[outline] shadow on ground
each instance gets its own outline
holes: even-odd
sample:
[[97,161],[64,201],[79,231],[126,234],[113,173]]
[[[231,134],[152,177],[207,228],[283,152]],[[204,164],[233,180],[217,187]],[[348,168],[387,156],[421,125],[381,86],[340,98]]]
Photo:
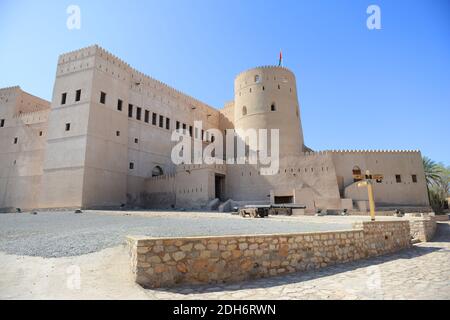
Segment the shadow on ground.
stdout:
[[252,289],[265,288],[293,284],[352,271],[357,269],[370,267],[401,259],[412,259],[438,251],[447,251],[437,244],[440,242],[450,242],[450,223],[438,223],[437,229],[434,239],[430,242],[414,245],[410,249],[405,249],[395,253],[361,260],[338,264],[315,270],[294,273],[271,277],[263,278],[236,283],[222,284],[201,285],[191,286],[185,285],[174,288],[159,288],[150,290],[162,292],[181,294],[195,294]]

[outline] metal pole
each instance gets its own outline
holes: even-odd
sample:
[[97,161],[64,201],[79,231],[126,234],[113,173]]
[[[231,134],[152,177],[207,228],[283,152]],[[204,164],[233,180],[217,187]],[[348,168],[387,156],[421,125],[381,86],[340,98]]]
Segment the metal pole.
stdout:
[[375,205],[374,201],[373,190],[371,181],[367,181],[368,194],[370,211],[371,219],[371,221],[375,221]]

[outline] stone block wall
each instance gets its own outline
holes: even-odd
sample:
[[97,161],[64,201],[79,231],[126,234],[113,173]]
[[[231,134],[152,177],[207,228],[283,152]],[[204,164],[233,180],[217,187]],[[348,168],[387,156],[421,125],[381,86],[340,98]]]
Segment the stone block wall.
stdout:
[[340,231],[294,234],[253,235],[209,237],[170,238],[127,237],[133,273],[137,283],[145,287],[169,287],[181,284],[197,284],[233,282],[319,268],[395,251],[410,246],[409,222],[405,221],[397,222],[367,222],[357,225],[358,229]]
[[433,237],[435,233],[436,229],[436,221],[433,216],[428,218],[414,219],[412,219],[408,222],[410,223],[411,237],[414,239],[421,240],[419,241],[425,242],[430,241]]
[[410,226],[408,221],[378,221],[374,222],[364,222],[356,223],[352,226],[356,229],[363,229],[365,247],[367,251],[367,256],[376,256],[397,251],[410,246],[411,244]]

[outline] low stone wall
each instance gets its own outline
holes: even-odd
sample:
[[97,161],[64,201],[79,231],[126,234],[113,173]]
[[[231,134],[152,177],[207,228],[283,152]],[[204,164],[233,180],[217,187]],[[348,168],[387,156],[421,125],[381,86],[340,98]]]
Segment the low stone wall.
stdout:
[[411,219],[409,220],[410,226],[411,237],[414,239],[421,240],[419,241],[426,242],[432,240],[436,230],[436,221],[435,217],[428,217],[430,218]]
[[435,215],[434,218],[435,221],[449,221],[449,216],[448,214],[444,214],[442,215]]
[[170,238],[127,237],[131,259],[132,269],[136,282],[145,287],[168,287],[180,284],[195,284],[233,282],[325,267],[331,265],[396,251],[410,246],[410,233],[408,221],[391,221],[387,222],[366,222],[355,225],[358,229],[340,231],[294,234],[255,235],[237,236]]

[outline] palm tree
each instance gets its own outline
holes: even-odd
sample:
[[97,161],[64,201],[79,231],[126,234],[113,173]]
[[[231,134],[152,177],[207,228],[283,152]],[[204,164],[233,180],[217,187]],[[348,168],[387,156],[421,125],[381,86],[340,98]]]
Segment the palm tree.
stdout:
[[441,184],[442,182],[442,171],[441,166],[440,166],[434,161],[429,158],[424,156],[423,159],[423,163],[426,181],[427,182],[427,186],[436,186]]

